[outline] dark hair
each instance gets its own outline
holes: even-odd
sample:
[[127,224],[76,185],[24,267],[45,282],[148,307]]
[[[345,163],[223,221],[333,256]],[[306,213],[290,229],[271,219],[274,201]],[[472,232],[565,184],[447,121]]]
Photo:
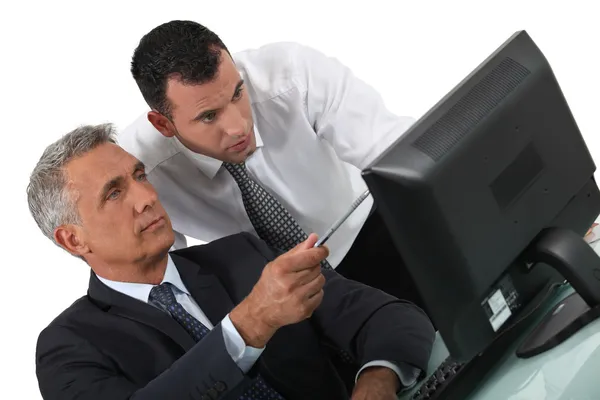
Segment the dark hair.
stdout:
[[193,21],[186,21],[174,20],[158,26],[142,37],[138,46],[134,52],[131,64],[131,72],[145,100],[149,106],[167,117],[171,118],[171,106],[166,96],[167,83],[170,78],[176,78],[187,84],[203,84],[214,79],[221,61],[221,50],[228,50],[218,36],[207,28]]

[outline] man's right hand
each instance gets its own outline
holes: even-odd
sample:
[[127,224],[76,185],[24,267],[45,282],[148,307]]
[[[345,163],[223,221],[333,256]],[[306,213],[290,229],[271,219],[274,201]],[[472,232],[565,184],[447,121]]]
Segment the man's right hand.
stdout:
[[328,256],[328,249],[324,247],[313,248],[318,236],[311,234],[308,239],[266,265],[259,280],[248,297],[230,312],[230,319],[248,346],[262,348],[277,330],[283,326],[299,322],[309,317],[322,301],[325,279],[321,272],[320,262]]

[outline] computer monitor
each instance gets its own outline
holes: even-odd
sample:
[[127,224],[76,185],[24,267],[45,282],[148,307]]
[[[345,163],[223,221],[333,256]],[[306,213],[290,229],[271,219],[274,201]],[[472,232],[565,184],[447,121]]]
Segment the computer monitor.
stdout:
[[[591,306],[600,304],[600,258],[582,238],[600,212],[600,194],[594,179],[595,165],[549,64],[540,50],[524,30],[511,37],[396,141],[362,171],[363,177],[424,302],[452,357],[459,361],[467,361],[486,350],[499,335],[522,318],[553,284],[569,281],[578,293],[562,315],[560,320],[544,325],[552,329],[569,327],[561,333],[567,336],[586,322],[575,320]],[[551,347],[553,332],[546,331],[538,333],[539,344],[534,339],[521,355],[530,356]]]

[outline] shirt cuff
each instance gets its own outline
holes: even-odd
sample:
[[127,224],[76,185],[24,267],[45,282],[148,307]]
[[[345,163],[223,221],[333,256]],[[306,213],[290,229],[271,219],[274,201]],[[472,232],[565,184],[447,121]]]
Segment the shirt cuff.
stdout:
[[243,339],[234,326],[229,317],[228,313],[221,322],[221,326],[225,344],[227,351],[233,360],[243,373],[247,373],[252,367],[264,350],[264,348],[257,348],[246,345]]
[[363,365],[356,375],[355,380],[355,384],[361,372],[365,369],[369,367],[377,366],[386,367],[394,371],[398,377],[400,381],[401,385],[400,392],[412,388],[416,384],[417,380],[421,373],[420,369],[409,365],[404,363],[397,365],[391,362],[383,360],[374,360]]

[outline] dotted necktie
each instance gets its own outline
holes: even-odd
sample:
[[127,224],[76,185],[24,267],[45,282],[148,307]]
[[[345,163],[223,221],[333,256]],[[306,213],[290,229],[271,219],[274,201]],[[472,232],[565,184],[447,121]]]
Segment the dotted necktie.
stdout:
[[[164,283],[152,288],[149,297],[150,301],[159,305],[164,309],[168,311],[171,315],[179,324],[183,326],[196,342],[200,341],[205,335],[209,333],[209,329],[185,310],[181,304],[177,302],[169,283]],[[282,396],[269,386],[259,374],[252,384],[239,398],[239,400],[285,400]]]
[[[223,163],[224,166],[235,180],[240,189],[244,206],[249,218],[259,237],[272,247],[286,251],[307,239],[308,236],[282,204],[258,183],[250,177],[244,163],[239,164]],[[331,265],[324,259],[321,263],[323,268],[331,269]]]

